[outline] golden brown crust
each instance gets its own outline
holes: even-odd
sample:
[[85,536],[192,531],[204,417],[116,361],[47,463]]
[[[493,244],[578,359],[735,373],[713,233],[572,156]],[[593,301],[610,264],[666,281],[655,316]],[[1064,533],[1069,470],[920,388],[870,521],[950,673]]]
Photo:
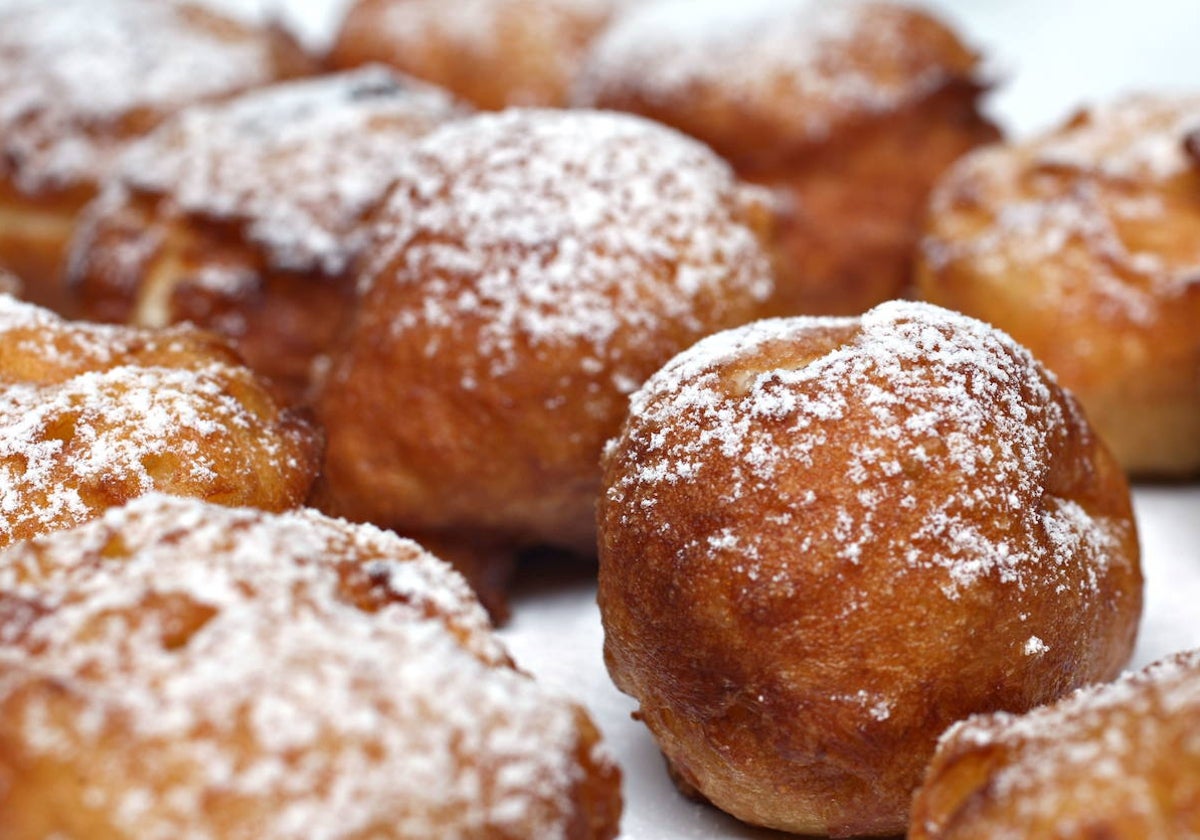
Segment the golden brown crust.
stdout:
[[1186,151],[1186,137],[1200,122],[1200,98],[1142,96],[1082,113],[1060,128],[1028,142],[981,151],[956,166],[935,192],[919,272],[919,292],[923,298],[993,322],[1026,346],[1074,392],[1125,468],[1140,475],[1187,476],[1200,471],[1200,212],[1200,166]]
[[[250,27],[198,6],[153,0],[69,0],[53,3],[19,0],[0,10],[0,189],[0,214],[6,232],[0,236],[0,264],[25,277],[30,300],[61,310],[67,305],[59,284],[63,255],[78,213],[128,145],[178,109],[195,102],[217,98],[276,80],[312,72],[312,62],[283,29]],[[36,261],[25,249],[36,249]]]
[[109,512],[98,521],[0,552],[0,834],[19,840],[57,836],[117,838],[391,838],[432,837],[608,839],[616,836],[620,807],[619,776],[584,709],[517,672],[461,578],[417,546],[384,532],[302,511],[276,516],[154,495]]
[[642,716],[678,775],[713,803],[746,821],[801,833],[894,834],[907,826],[909,800],[942,729],[974,711],[1032,708],[1086,682],[1115,675],[1131,653],[1142,601],[1137,539],[1125,479],[1072,402],[1022,348],[987,326],[926,305],[893,303],[854,319],[771,320],[706,339],[671,362],[634,396],[628,424],[607,452],[600,508],[600,598],[607,665],[619,688],[637,698]]
[[598,35],[618,7],[629,0],[454,0],[358,0],[348,11],[328,59],[334,68],[348,68],[378,61],[442,86],[482,109],[495,110],[513,106],[566,106],[568,91],[589,44]]
[[[911,285],[911,264],[928,193],[936,178],[962,153],[999,137],[996,129],[978,113],[977,102],[984,87],[978,77],[978,59],[944,24],[924,13],[892,3],[822,4],[745,4],[698,12],[687,2],[659,4],[621,18],[597,44],[580,78],[576,102],[644,114],[703,140],[728,159],[743,178],[778,190],[785,206],[777,248],[780,276],[774,308],[777,314],[857,314],[882,301],[906,295]],[[714,21],[699,25],[696,16]]]
[[1020,716],[1003,714],[975,717],[950,729],[942,738],[921,789],[915,798],[909,837],[913,840],[1058,840],[1084,837],[1111,840],[1167,840],[1200,834],[1200,747],[1195,736],[1200,720],[1200,651],[1173,656],[1110,684],[1086,688],[1054,704]]
[[308,421],[280,407],[266,387],[219,338],[187,327],[160,332],[69,323],[48,312],[6,296],[0,298],[0,427],[4,432],[0,456],[0,495],[5,515],[0,525],[0,546],[86,521],[109,508],[153,490],[205,499],[216,503],[282,510],[302,504],[314,479],[320,456],[320,435]]
[[516,110],[450,124],[421,141],[389,202],[379,213],[377,245],[364,258],[363,296],[318,397],[316,409],[330,437],[319,501],[329,511],[399,529],[518,546],[548,544],[589,553],[594,551],[594,508],[600,447],[620,424],[629,392],[673,353],[707,332],[753,318],[771,289],[770,266],[760,241],[765,211],[760,193],[742,187],[723,163],[699,144],[635,117],[582,112]]
[[313,360],[330,345],[354,299],[352,265],[367,236],[367,217],[386,194],[404,146],[442,123],[465,115],[466,110],[442,91],[377,67],[264,88],[213,106],[192,108],[158,128],[123,158],[118,179],[87,210],[72,248],[67,280],[84,316],[103,321],[125,321],[156,328],[186,320],[229,337],[251,367],[275,381],[294,402],[306,395]]

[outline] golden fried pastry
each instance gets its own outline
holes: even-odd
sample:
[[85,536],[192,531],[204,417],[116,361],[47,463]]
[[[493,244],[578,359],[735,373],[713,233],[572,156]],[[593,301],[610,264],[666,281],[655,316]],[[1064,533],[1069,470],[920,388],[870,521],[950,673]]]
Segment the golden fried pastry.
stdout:
[[943,737],[913,808],[911,840],[1072,840],[1079,837],[1112,840],[1175,840],[1200,836],[1200,669],[1200,650],[1172,656],[1114,683],[1086,688],[1056,703],[1019,716],[1003,713],[974,717],[951,728]]
[[812,3],[805,0],[735,3],[718,0],[669,0],[644,6],[620,18],[597,42],[581,73],[574,99],[578,104],[636,112],[674,126],[706,142],[731,162],[741,177],[776,189],[785,207],[777,249],[780,273],[775,309],[780,314],[859,314],[874,304],[905,294],[911,283],[911,265],[929,189],[938,175],[963,152],[997,137],[997,130],[978,114],[977,101],[982,91],[977,58],[946,26],[922,12],[891,3]]
[[25,279],[30,299],[57,308],[63,308],[59,277],[63,255],[73,231],[76,216],[110,170],[114,157],[132,140],[181,107],[309,71],[310,61],[283,31],[255,29],[201,8],[165,0],[11,0],[0,7],[0,265]]
[[219,339],[187,326],[157,332],[65,322],[46,310],[0,294],[0,546],[73,525],[152,490],[202,498],[216,503],[282,510],[304,502],[319,465],[319,436],[309,423],[278,406],[263,383]]
[[600,600],[607,664],[617,687],[637,699],[644,719],[681,783],[746,822],[807,834],[897,834],[907,826],[910,798],[944,728],[976,711],[1027,710],[1086,683],[1116,675],[1132,651],[1142,602],[1138,545],[1125,477],[1072,400],[1031,356],[1003,334],[981,323],[926,304],[891,302],[858,317],[773,319],[710,337],[676,357],[632,398],[630,418],[606,453],[600,506]]
[[587,48],[626,0],[381,0],[358,0],[350,8],[328,58],[332,66],[344,68],[378,61],[445,87],[480,108],[498,110],[508,106],[562,106]]
[[335,335],[354,293],[350,267],[366,236],[365,216],[384,197],[409,141],[466,112],[444,92],[377,67],[359,71],[272,86],[217,105],[189,109],[156,130],[121,159],[118,177],[86,211],[72,249],[68,280],[84,314],[95,319],[159,326],[187,320],[230,337],[250,366],[278,382],[292,398],[300,397],[308,383],[310,364]]
[[584,709],[543,689],[515,669],[461,578],[409,540],[305,511],[277,515],[155,495],[111,511],[97,521],[5,550],[0,558],[0,835],[17,840],[53,837],[221,840],[339,838],[559,838],[563,840],[616,837],[620,807],[619,776]]
[[330,512],[447,542],[555,546],[593,554],[599,450],[622,422],[628,394],[673,354],[706,333],[752,319],[772,290],[771,266],[759,239],[770,216],[759,191],[742,188],[724,163],[699,143],[637,117],[587,112],[513,110],[451,123],[420,141],[377,219],[373,246],[363,257],[362,295],[343,342],[337,345],[315,406],[329,438],[318,501]]
[[1029,141],[977,152],[956,166],[935,191],[919,271],[919,293],[928,300],[988,320],[1025,345],[1076,394],[1094,424],[1126,469],[1139,475],[1180,476],[1200,474],[1200,166],[1194,142],[1187,153],[1189,135],[1200,127],[1200,96],[1136,96],[1078,114],[1062,127]]

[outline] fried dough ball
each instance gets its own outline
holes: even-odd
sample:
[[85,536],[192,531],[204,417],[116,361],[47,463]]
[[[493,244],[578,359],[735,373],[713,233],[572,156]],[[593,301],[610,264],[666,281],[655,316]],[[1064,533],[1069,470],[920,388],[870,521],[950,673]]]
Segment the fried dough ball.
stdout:
[[911,840],[1041,840],[1102,837],[1108,840],[1167,840],[1200,836],[1200,730],[1200,652],[1193,651],[1170,657],[1112,683],[1083,689],[1063,700],[1021,716],[1001,713],[975,717],[953,727],[942,737],[924,784],[915,799]]
[[200,7],[164,0],[11,0],[0,7],[0,265],[24,278],[30,300],[59,309],[65,308],[60,279],[63,258],[80,209],[93,197],[121,149],[171,113],[194,102],[215,98],[309,71],[311,62],[282,30],[253,28]]
[[924,304],[892,302],[856,318],[773,319],[711,337],[679,355],[633,396],[630,418],[605,455],[601,502],[599,599],[605,632],[605,658],[616,685],[639,701],[639,711],[681,783],[745,822],[801,833],[837,836],[899,834],[907,827],[909,802],[943,729],[972,713],[995,710],[1023,711],[1119,671],[1133,650],[1143,583],[1126,479],[1071,399],[1023,348],[984,324]]
[[709,144],[731,162],[741,177],[774,188],[785,202],[777,251],[780,275],[774,310],[779,314],[859,314],[875,304],[906,294],[911,286],[912,261],[929,190],[939,174],[960,155],[999,134],[976,110],[982,89],[977,58],[950,29],[927,14],[893,3],[811,3],[804,0],[728,3],[723,0],[670,0],[647,5],[623,16],[597,42],[581,73],[574,100],[579,104],[635,112],[669,124]]
[[275,380],[293,400],[305,394],[312,360],[331,342],[355,293],[350,267],[366,236],[366,215],[384,197],[407,144],[443,122],[465,115],[465,109],[439,90],[376,67],[370,69],[267,87],[217,105],[188,109],[137,144],[119,163],[119,175],[85,213],[72,248],[69,281],[85,316],[158,327],[187,320],[230,337],[251,367]]
[[414,544],[368,526],[355,526],[307,511],[275,515],[155,495],[108,512],[102,519],[0,552],[0,816],[0,834],[18,840],[59,836],[137,840],[287,838],[562,838],[615,838],[620,809],[619,776],[584,709],[544,690],[514,668],[462,578]]
[[935,191],[919,271],[919,292],[925,299],[988,320],[1028,347],[1079,398],[1094,425],[1127,470],[1139,475],[1184,476],[1200,474],[1200,158],[1188,139],[1200,126],[1200,97],[1142,95],[1082,112],[1058,129],[1030,141],[979,151],[956,166]]
[[564,106],[571,83],[588,47],[618,9],[632,0],[378,0],[359,0],[350,7],[328,59],[333,66],[344,68],[378,61],[443,86],[480,108],[496,111],[511,106]]
[[304,502],[319,465],[320,436],[309,423],[278,406],[263,383],[219,339],[189,327],[152,331],[66,322],[46,310],[0,294],[0,546],[73,525],[152,490],[200,498],[219,503],[282,510]]
[[772,287],[770,264],[759,239],[768,214],[759,191],[742,188],[722,161],[701,145],[658,125],[630,116],[584,112],[516,110],[479,116],[443,127],[421,141],[378,218],[374,246],[364,256],[361,299],[315,404],[329,438],[318,501],[329,512],[439,539],[513,546],[550,545],[595,555],[595,510],[601,446],[619,427],[629,393],[673,354],[706,333],[753,319]]

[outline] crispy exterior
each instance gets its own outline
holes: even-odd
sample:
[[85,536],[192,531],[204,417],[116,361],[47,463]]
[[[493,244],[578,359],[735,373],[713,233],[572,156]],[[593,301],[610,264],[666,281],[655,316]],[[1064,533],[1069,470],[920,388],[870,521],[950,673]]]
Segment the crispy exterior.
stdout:
[[[938,176],[961,154],[998,136],[998,131],[978,113],[977,101],[984,88],[977,78],[978,59],[945,25],[924,13],[891,3],[833,4],[806,3],[738,6],[696,12],[688,1],[655,5],[620,19],[597,44],[581,75],[574,98],[578,103],[644,114],[705,141],[731,162],[742,177],[778,190],[784,205],[777,248],[781,276],[774,309],[781,314],[855,314],[910,291],[912,259],[929,190]],[[693,17],[709,15],[715,24],[698,27]]]
[[918,271],[921,297],[992,322],[1025,345],[1077,395],[1093,422],[1126,469],[1139,475],[1184,476],[1200,473],[1200,162],[1186,152],[1188,134],[1200,124],[1200,98],[1141,96],[1079,114],[1061,128],[1027,142],[978,152],[961,162],[936,189]]
[[381,0],[359,0],[349,8],[329,57],[332,66],[344,69],[378,61],[443,86],[479,108],[494,110],[512,106],[562,106],[586,49],[620,5],[630,0]]
[[66,322],[46,311],[4,295],[0,299],[0,505],[5,513],[0,525],[0,546],[79,523],[152,490],[205,499],[217,503],[283,510],[304,502],[319,464],[320,436],[310,423],[279,406],[261,380],[243,366],[228,346],[215,337],[188,327],[158,332]]
[[25,278],[30,299],[62,311],[67,305],[60,282],[63,258],[77,215],[129,143],[184,106],[311,71],[313,63],[281,28],[257,29],[196,6],[156,0],[64,0],[48,4],[38,0],[15,0],[0,10],[0,265]]
[[354,526],[307,511],[276,515],[154,495],[112,511],[91,523],[0,552],[0,834],[14,840],[66,837],[138,840],[288,838],[416,838],[605,840],[616,836],[620,809],[619,776],[584,709],[541,688],[514,668],[462,579],[415,544],[367,526]]
[[366,217],[386,193],[405,144],[444,122],[465,115],[465,109],[439,90],[378,68],[267,87],[214,106],[190,109],[157,129],[122,159],[119,177],[86,211],[73,247],[67,279],[81,312],[91,319],[159,326],[188,321],[228,336],[251,367],[274,380],[293,401],[305,396],[313,361],[335,337],[354,298],[352,264],[367,235]]
[[318,501],[325,510],[409,532],[441,534],[457,541],[555,546],[593,553],[600,447],[619,427],[629,393],[670,356],[705,333],[752,319],[771,290],[770,264],[759,240],[768,214],[758,192],[741,186],[722,162],[696,142],[629,115],[518,110],[463,120],[422,139],[377,222],[376,246],[364,256],[363,294],[344,340],[338,345],[315,407],[329,437]]
[[999,709],[1024,710],[1119,671],[1132,651],[1141,605],[1141,575],[1128,489],[1120,469],[1090,430],[1073,401],[1015,342],[980,323],[922,304],[891,303],[855,319],[777,319],[710,337],[675,359],[633,397],[630,420],[606,453],[600,506],[600,600],[608,668],[619,688],[633,696],[677,777],[721,808],[748,822],[805,834],[900,834],[907,824],[910,799],[943,728],[971,713]]
[[950,729],[942,738],[923,785],[915,798],[910,836],[913,840],[1069,840],[1101,837],[1107,840],[1177,840],[1200,837],[1200,716],[1200,652],[1194,651],[1173,656],[1114,683],[1084,689],[1057,703],[1020,716],[1001,714],[975,717]]

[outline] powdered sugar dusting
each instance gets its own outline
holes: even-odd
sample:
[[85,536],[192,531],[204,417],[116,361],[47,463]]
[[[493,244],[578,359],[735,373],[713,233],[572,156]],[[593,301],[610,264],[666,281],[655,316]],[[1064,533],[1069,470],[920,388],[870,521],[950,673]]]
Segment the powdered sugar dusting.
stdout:
[[[982,579],[998,580],[1022,591],[1031,586],[1066,585],[1076,574],[1071,558],[1086,557],[1096,568],[1084,577],[1082,598],[1098,592],[1097,575],[1128,524],[1091,515],[1073,502],[1051,496],[1045,486],[1051,452],[1065,429],[1081,423],[1073,403],[1066,400],[1024,349],[982,323],[923,304],[893,302],[876,308],[861,319],[792,319],[767,321],[705,339],[672,361],[633,396],[625,450],[639,452],[637,462],[609,493],[643,500],[633,515],[653,522],[656,487],[694,481],[725,488],[725,501],[733,506],[754,498],[753,510],[792,511],[800,553],[813,547],[804,534],[832,535],[839,562],[853,565],[877,557],[892,558],[902,568],[942,570],[940,592],[952,600]],[[804,337],[828,347],[817,358],[791,359],[788,349]],[[739,529],[738,537],[753,544],[758,537],[753,524]],[[809,475],[843,475],[842,487],[830,487],[827,478],[804,479]],[[900,517],[916,528],[898,535],[891,526]],[[823,501],[818,512],[812,511],[813,493]],[[744,550],[745,562],[752,565],[754,553]]]
[[504,24],[531,15],[543,20],[566,14],[575,17],[602,21],[618,6],[633,0],[542,0],[532,3],[528,0],[455,0],[452,15],[444,0],[408,0],[402,3],[394,3],[387,6],[382,25],[391,39],[402,45],[416,43],[432,38],[454,44],[460,49],[476,53],[486,52],[498,33],[504,31]]
[[694,334],[705,330],[696,303],[708,299],[720,315],[725,299],[764,301],[772,289],[770,265],[755,234],[737,214],[761,196],[738,185],[728,167],[702,145],[645,120],[616,114],[517,110],[466,120],[443,128],[423,140],[401,174],[398,189],[380,216],[381,255],[364,278],[366,288],[387,272],[389,282],[420,284],[423,306],[399,313],[391,326],[396,335],[415,328],[450,328],[464,319],[482,322],[476,344],[496,376],[511,369],[519,347],[585,345],[595,370],[612,370],[614,385],[629,391],[641,376],[620,366],[614,336],[646,331],[665,321]]
[[[8,727],[31,754],[86,780],[88,804],[109,816],[115,832],[144,838],[436,836],[565,836],[570,814],[569,792],[584,771],[573,757],[581,739],[576,708],[515,671],[462,578],[412,544],[368,526],[354,526],[307,511],[276,516],[209,506],[195,501],[150,495],[87,525],[0,554],[0,588],[9,600],[38,605],[2,654],[6,674],[0,681],[0,704],[9,705]],[[12,693],[44,677],[57,681],[58,692]],[[47,713],[68,697],[71,715]]]
[[736,4],[717,0],[661,0],[641,6],[618,19],[595,45],[580,81],[576,99],[585,104],[605,101],[628,87],[655,104],[694,100],[699,90],[737,103],[737,113],[784,124],[797,141],[821,141],[846,118],[896,109],[929,93],[961,73],[960,69],[921,55],[903,28],[910,11],[893,5],[856,2],[822,3],[811,0],[745,0]]
[[279,475],[304,472],[302,446],[237,396],[251,391],[249,372],[207,347],[186,330],[152,334],[127,328],[68,324],[50,313],[6,296],[0,296],[0,375],[0,545],[86,520],[112,501],[155,490],[192,485],[215,493],[234,485],[256,486],[265,478],[254,471],[266,462]]
[[270,40],[261,33],[216,20],[175,3],[152,0],[13,0],[0,11],[0,135],[3,139],[0,167],[12,166],[19,188],[32,192],[82,181],[92,182],[107,169],[115,144],[129,128],[122,122],[143,123],[154,111],[172,111],[184,104],[268,82],[275,75]]
[[377,67],[274,86],[244,95],[225,104],[188,109],[133,147],[120,163],[124,184],[138,191],[165,196],[176,211],[245,224],[247,237],[265,247],[272,263],[282,269],[341,273],[364,243],[359,222],[387,193],[407,143],[442,123],[464,115],[467,111],[442,91]]

